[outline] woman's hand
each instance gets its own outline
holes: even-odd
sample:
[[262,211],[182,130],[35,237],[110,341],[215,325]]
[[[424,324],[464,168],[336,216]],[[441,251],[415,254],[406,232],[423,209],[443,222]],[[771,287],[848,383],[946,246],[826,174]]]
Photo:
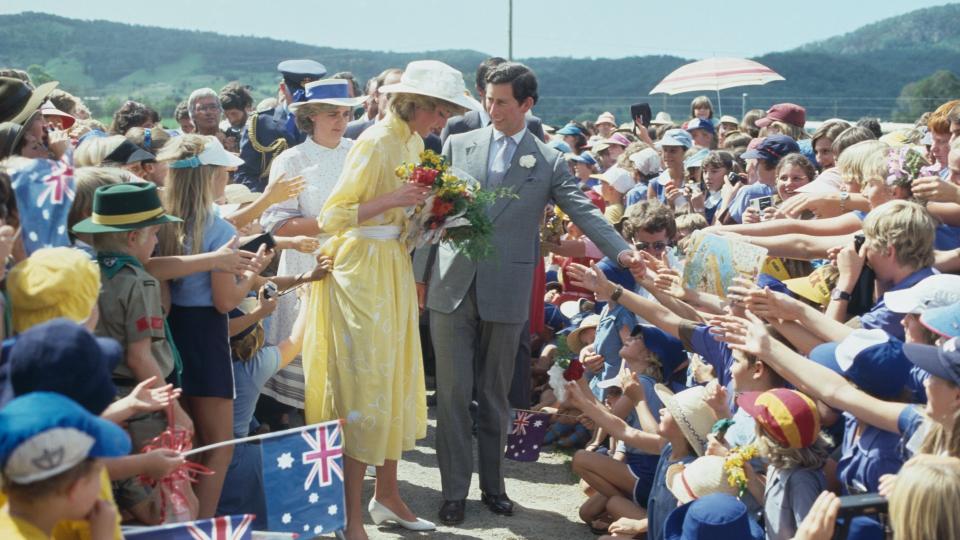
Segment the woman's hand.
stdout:
[[400,188],[387,195],[390,208],[409,207],[417,205],[424,201],[431,191],[431,187],[427,187],[414,183],[404,183]]
[[915,197],[931,202],[943,202],[956,203],[960,204],[960,186],[948,181],[943,181],[939,176],[929,176],[916,179],[911,183],[910,190]]
[[813,504],[808,513],[798,528],[793,540],[830,540],[833,536],[838,513],[840,506],[840,499],[834,494],[828,491],[823,491]]
[[567,273],[574,285],[589,290],[595,294],[598,300],[604,301],[608,300],[616,288],[606,277],[600,269],[593,263],[590,268],[576,263],[571,263],[567,268]]
[[332,271],[333,265],[333,260],[331,257],[324,255],[320,255],[316,257],[317,264],[309,276],[309,281],[317,281],[322,279],[328,275]]
[[302,253],[314,253],[320,246],[319,240],[315,237],[303,235],[292,237],[291,240],[296,250]]
[[285,178],[285,174],[282,174],[273,181],[269,182],[264,191],[264,195],[267,199],[270,205],[278,204],[290,199],[297,197],[306,187],[306,180],[301,176],[296,176],[289,179]]

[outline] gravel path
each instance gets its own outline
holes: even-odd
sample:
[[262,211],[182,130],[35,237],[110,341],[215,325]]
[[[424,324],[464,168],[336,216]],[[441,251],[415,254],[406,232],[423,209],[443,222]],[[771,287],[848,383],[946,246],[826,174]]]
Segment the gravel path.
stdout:
[[[570,470],[570,456],[559,452],[544,452],[537,463],[524,463],[506,460],[505,467],[507,493],[515,503],[515,515],[508,517],[495,515],[479,502],[479,482],[475,471],[467,504],[465,521],[456,527],[439,526],[434,533],[416,533],[392,526],[375,527],[367,515],[366,530],[371,539],[415,538],[480,540],[495,539],[586,539],[595,538],[577,516],[577,510],[584,497],[577,486],[577,478]],[[400,491],[406,502],[417,515],[436,522],[436,514],[442,502],[439,473],[434,445],[436,423],[434,415],[435,410],[431,407],[427,435],[413,451],[405,453],[399,467]],[[363,501],[368,501],[373,494],[373,478],[366,478]]]

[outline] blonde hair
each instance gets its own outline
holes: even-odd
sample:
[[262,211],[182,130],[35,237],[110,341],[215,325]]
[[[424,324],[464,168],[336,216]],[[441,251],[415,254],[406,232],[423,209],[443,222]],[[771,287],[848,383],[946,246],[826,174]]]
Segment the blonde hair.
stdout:
[[[213,182],[218,167],[213,165],[201,165],[196,167],[184,168],[169,168],[161,197],[166,213],[180,217],[183,221],[161,228],[159,242],[159,253],[163,255],[184,255],[184,247],[189,243],[192,255],[200,253],[203,245],[203,233],[206,223],[212,216],[212,206],[214,201]],[[176,161],[196,156],[202,152],[209,139],[205,136],[194,134],[186,134],[174,139],[162,149],[157,157],[157,161]]]
[[889,498],[889,508],[894,540],[960,540],[960,515],[956,510],[960,505],[960,458],[929,455],[919,455],[906,462],[897,477],[896,486]]
[[389,108],[393,113],[406,122],[410,122],[413,118],[416,110],[421,109],[431,111],[435,110],[439,107],[445,107],[454,115],[462,114],[466,109],[462,107],[442,99],[432,97],[419,94],[407,93],[395,93],[389,103]]
[[893,247],[896,251],[896,260],[902,266],[917,269],[932,266],[934,261],[934,240],[937,223],[925,208],[916,203],[903,200],[893,200],[880,205],[869,213],[863,223],[863,232],[868,242],[879,248]]
[[335,105],[324,103],[305,103],[298,106],[294,113],[296,126],[300,131],[309,135],[313,133],[314,127],[314,121],[309,117],[322,114],[341,108]]
[[886,143],[876,140],[865,140],[852,145],[845,149],[837,159],[837,165],[843,177],[858,185],[863,185],[871,178],[885,178],[887,167],[885,157],[885,152],[889,147]]
[[[141,148],[156,155],[161,150],[163,146],[171,140],[170,136],[163,128],[153,128],[133,127],[128,129],[124,136],[131,142]],[[145,136],[148,129],[150,130],[150,147],[145,146],[146,138]]]
[[75,167],[96,167],[101,165],[106,157],[119,147],[127,139],[122,135],[113,135],[106,137],[90,137],[78,146],[73,155]]
[[[923,454],[938,454],[946,453],[955,457],[960,457],[960,410],[953,412],[952,423],[949,429],[939,422],[928,420],[930,427],[919,448],[918,453]],[[955,388],[956,387],[952,382],[944,379],[947,384]]]
[[810,138],[810,135],[806,132],[804,128],[780,121],[774,121],[769,125],[761,130],[760,135],[762,137],[769,135],[769,128],[772,127],[779,129],[779,133],[790,137],[797,141]]
[[133,175],[122,169],[103,167],[83,167],[76,170],[74,176],[75,183],[74,188],[75,195],[68,216],[68,231],[76,224],[91,215],[95,190],[102,186],[129,182]]
[[677,230],[683,230],[681,229],[689,230],[690,232],[706,228],[708,224],[705,218],[701,213],[689,213],[681,214],[675,217]]
[[830,441],[820,432],[813,444],[804,448],[785,448],[769,436],[757,422],[755,427],[756,431],[755,443],[761,456],[769,460],[770,464],[777,469],[801,468],[819,470],[824,466],[829,458]]

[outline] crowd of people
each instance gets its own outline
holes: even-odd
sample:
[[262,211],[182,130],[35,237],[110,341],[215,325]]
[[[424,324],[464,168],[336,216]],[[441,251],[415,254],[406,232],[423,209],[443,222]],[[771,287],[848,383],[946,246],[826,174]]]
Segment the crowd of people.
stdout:
[[[536,75],[522,64],[491,57],[479,65],[471,91],[458,70],[429,59],[385,70],[362,86],[350,72],[333,74],[313,60],[284,60],[277,94],[257,103],[243,82],[194,90],[168,120],[145,104],[127,100],[105,126],[92,117],[81,99],[52,82],[35,85],[22,69],[0,69],[0,253],[5,307],[0,372],[0,537],[121,539],[121,523],[148,525],[248,512],[266,529],[261,451],[257,443],[222,445],[194,456],[208,472],[170,492],[169,477],[187,466],[179,451],[154,446],[164,432],[199,447],[304,423],[343,420],[346,539],[365,539],[365,517],[421,532],[437,528],[406,505],[396,476],[402,456],[426,435],[428,406],[435,408],[440,523],[453,527],[464,521],[476,445],[481,501],[495,515],[514,514],[502,463],[514,409],[551,415],[545,445],[570,450],[584,496],[579,512],[585,537],[662,539],[765,538],[770,539],[885,538],[925,540],[960,538],[955,510],[960,494],[960,100],[946,102],[910,124],[884,128],[874,119],[808,121],[802,105],[781,103],[736,117],[716,115],[709,97],[697,96],[684,120],[639,105],[622,124],[613,112],[551,128],[532,113],[539,96]],[[450,243],[415,246],[408,212],[430,197],[430,187],[402,181],[396,169],[423,160],[433,150],[483,189],[513,192],[490,206],[492,257],[471,258]],[[767,253],[756,271],[732,279],[719,296],[684,278],[704,235]],[[374,498],[363,504],[364,476],[375,476]],[[880,494],[865,508],[842,496]]]

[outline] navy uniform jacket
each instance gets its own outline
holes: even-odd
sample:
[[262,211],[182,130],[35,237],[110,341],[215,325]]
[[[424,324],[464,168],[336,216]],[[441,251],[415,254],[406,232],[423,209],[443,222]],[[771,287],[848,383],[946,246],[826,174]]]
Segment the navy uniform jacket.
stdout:
[[267,184],[272,160],[284,150],[305,141],[305,135],[294,129],[292,134],[287,127],[291,113],[284,107],[280,106],[258,113],[252,113],[241,135],[240,146],[240,157],[245,163],[238,168],[234,182],[246,185],[251,191],[262,192]]

